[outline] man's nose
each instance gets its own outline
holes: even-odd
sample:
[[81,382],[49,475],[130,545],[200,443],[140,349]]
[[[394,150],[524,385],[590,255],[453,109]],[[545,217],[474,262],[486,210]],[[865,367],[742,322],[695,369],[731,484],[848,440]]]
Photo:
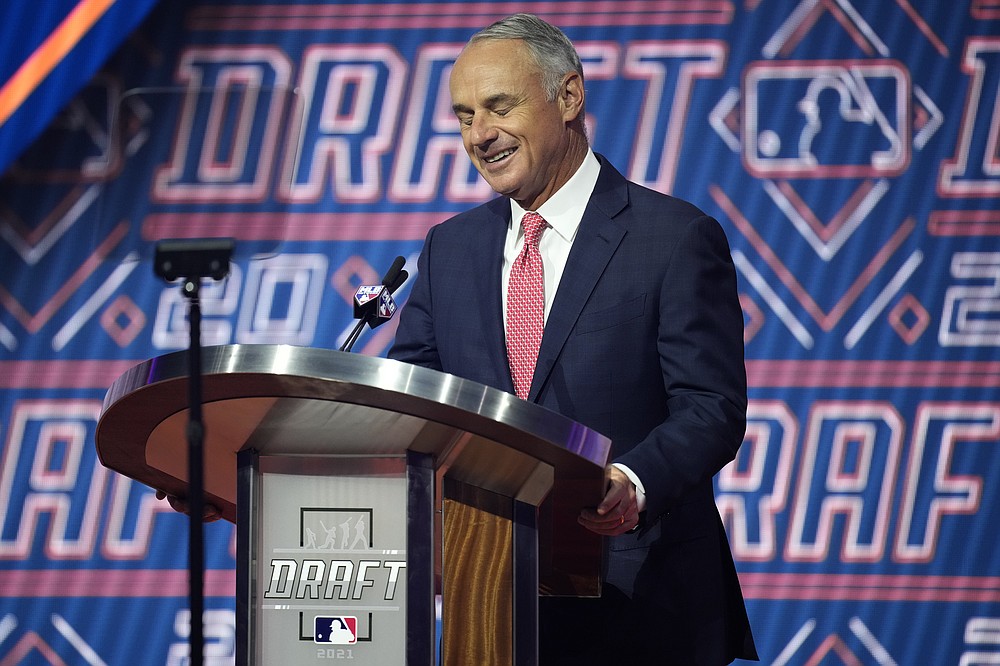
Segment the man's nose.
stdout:
[[480,146],[488,144],[495,140],[498,134],[495,124],[485,115],[479,115],[473,118],[470,134],[470,139],[473,145]]

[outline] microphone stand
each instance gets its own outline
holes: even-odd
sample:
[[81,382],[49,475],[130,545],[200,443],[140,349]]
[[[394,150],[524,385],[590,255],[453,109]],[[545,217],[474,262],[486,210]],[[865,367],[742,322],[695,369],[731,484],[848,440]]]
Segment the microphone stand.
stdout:
[[157,243],[154,261],[154,273],[168,282],[183,279],[182,290],[189,302],[189,383],[188,387],[189,417],[186,432],[188,443],[189,556],[188,560],[190,619],[189,648],[190,666],[202,666],[204,647],[204,533],[203,529],[204,499],[204,426],[202,414],[201,317],[199,296],[202,279],[222,280],[228,273],[234,242],[230,239],[196,239],[192,240],[164,240]]
[[359,338],[362,331],[369,322],[369,316],[362,316],[349,334],[340,348],[339,351],[344,352],[351,352],[354,345]]

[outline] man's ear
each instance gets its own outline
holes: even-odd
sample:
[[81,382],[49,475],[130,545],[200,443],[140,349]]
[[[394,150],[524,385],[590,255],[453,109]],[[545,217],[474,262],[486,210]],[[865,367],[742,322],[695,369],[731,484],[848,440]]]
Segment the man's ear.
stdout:
[[582,77],[577,72],[571,72],[566,74],[563,80],[559,95],[560,101],[563,108],[563,115],[564,121],[568,123],[576,120],[581,113],[584,106],[584,101],[585,95]]

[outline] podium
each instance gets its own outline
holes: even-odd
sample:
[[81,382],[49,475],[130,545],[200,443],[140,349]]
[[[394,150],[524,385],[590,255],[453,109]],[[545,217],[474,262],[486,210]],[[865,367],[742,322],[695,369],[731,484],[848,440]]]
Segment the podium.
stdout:
[[[216,505],[237,528],[237,663],[266,665],[349,659],[354,664],[434,664],[439,646],[443,665],[537,665],[538,594],[597,596],[600,592],[602,539],[576,524],[579,509],[599,503],[610,440],[552,411],[481,384],[401,362],[321,349],[276,345],[227,345],[202,349],[206,502]],[[97,453],[105,466],[169,494],[185,497],[187,469],[187,351],[142,362],[122,375],[108,390],[96,435]],[[441,595],[440,647],[435,604]]]

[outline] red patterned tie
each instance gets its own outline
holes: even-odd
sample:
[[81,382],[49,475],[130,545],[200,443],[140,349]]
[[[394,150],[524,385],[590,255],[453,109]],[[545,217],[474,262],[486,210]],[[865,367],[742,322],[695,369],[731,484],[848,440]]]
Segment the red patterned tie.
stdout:
[[541,216],[533,212],[527,212],[521,222],[524,232],[524,246],[511,267],[508,286],[506,337],[509,362],[516,393],[522,400],[528,397],[544,327],[544,287],[542,258],[538,247],[540,237],[547,224]]

